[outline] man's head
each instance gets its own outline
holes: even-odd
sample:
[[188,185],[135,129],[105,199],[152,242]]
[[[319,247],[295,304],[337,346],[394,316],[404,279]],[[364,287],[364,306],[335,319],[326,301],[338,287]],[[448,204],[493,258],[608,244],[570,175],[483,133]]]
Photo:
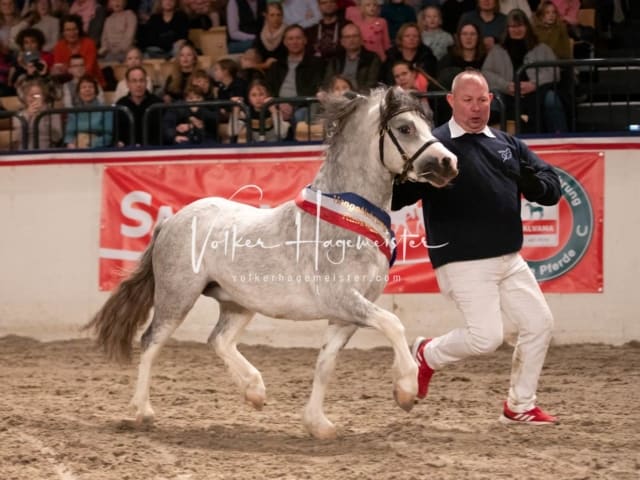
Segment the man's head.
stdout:
[[146,93],[147,81],[147,75],[145,69],[141,66],[133,66],[128,69],[126,73],[126,79],[130,94],[133,99],[142,99]]
[[447,100],[452,109],[454,119],[466,132],[473,133],[479,133],[486,127],[489,120],[490,112],[490,107],[493,96],[489,91],[488,85],[486,80],[482,73],[476,70],[466,70],[455,77],[452,83],[451,93],[447,94]]
[[304,31],[299,25],[294,24],[287,27],[285,30],[283,37],[283,42],[290,56],[299,56],[304,55],[307,41]]
[[78,80],[81,77],[86,74],[85,62],[84,57],[79,54],[74,54],[70,57],[68,69],[74,79]]
[[362,39],[359,27],[353,23],[349,23],[344,25],[341,31],[341,35],[340,40],[342,46],[347,53],[353,53],[357,52],[361,49],[362,45]]
[[337,0],[318,0],[318,4],[319,10],[323,17],[328,17],[330,18],[335,16],[338,10],[338,4]]

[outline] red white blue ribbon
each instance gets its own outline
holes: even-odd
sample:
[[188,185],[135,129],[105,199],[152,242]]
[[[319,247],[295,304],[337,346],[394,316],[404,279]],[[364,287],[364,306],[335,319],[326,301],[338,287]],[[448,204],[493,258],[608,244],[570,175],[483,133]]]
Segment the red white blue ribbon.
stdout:
[[359,195],[351,192],[339,193],[325,193],[308,186],[300,192],[295,201],[296,205],[306,212],[334,225],[354,232],[367,238],[373,242],[387,258],[391,267],[396,257],[396,244],[394,232],[391,228],[391,220],[389,214]]

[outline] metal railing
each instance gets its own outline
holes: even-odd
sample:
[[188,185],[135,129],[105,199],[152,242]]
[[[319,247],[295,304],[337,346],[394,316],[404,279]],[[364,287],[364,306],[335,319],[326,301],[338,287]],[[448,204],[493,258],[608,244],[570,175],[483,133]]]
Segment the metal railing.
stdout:
[[9,150],[13,150],[13,137],[14,129],[13,120],[15,117],[20,124],[20,146],[19,150],[26,150],[28,147],[28,132],[29,128],[26,119],[17,111],[8,111],[0,110],[0,134],[7,137],[6,142]]
[[[312,141],[311,134],[311,128],[313,117],[317,117],[317,112],[313,112],[314,106],[320,103],[317,97],[309,96],[302,96],[298,97],[281,97],[273,98],[264,104],[260,111],[260,139],[264,139],[266,132],[266,120],[270,115],[269,108],[274,105],[279,109],[281,104],[287,104],[299,107],[307,107],[305,114],[305,120],[307,124],[307,141]],[[281,133],[278,129],[276,132],[278,138],[281,138]],[[279,129],[280,125],[279,124],[275,127]],[[294,116],[295,112],[292,112],[292,117]],[[293,124],[291,128],[295,128]],[[295,132],[291,132],[295,135]]]
[[[592,131],[609,132],[630,131],[630,126],[640,124],[640,58],[599,58],[595,59],[561,60],[538,62],[523,65],[514,72],[514,117],[516,134],[520,134],[522,130],[523,101],[519,81],[526,70],[535,70],[534,78],[538,80],[540,68],[557,68],[561,72],[551,89],[564,99],[563,105],[568,110],[567,120],[570,133],[588,132]],[[535,116],[535,126],[534,133],[544,133],[542,114],[544,107],[544,99],[540,99],[536,89]],[[607,81],[603,81],[605,76],[612,77]]]
[[[82,106],[67,108],[53,108],[42,111],[35,117],[33,129],[34,141],[34,149],[39,149],[40,125],[44,118],[48,116],[60,115],[64,118],[71,114],[75,115],[77,129],[78,117],[79,114],[91,114],[101,113],[103,116],[108,113],[113,115],[113,124],[110,132],[103,131],[102,133],[107,133],[111,135],[111,141],[109,146],[114,146],[116,137],[113,133],[118,131],[118,125],[119,117],[117,113],[120,112],[128,117],[131,137],[133,139],[134,125],[133,117],[129,109],[120,105],[94,105],[87,107]],[[66,122],[64,122],[64,130],[63,139],[66,135]]]

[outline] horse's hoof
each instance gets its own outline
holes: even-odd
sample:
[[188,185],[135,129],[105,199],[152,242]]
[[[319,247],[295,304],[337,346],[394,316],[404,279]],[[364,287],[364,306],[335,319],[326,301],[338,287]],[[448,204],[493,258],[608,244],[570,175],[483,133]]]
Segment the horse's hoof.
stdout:
[[261,389],[254,389],[248,388],[245,392],[245,401],[252,406],[257,410],[261,410],[265,403],[266,397],[264,391]]
[[306,426],[309,432],[315,439],[320,440],[335,440],[337,437],[337,431],[334,425],[330,422],[326,425],[321,426],[317,425],[311,426]]
[[153,425],[155,419],[154,415],[145,414],[141,414],[141,413],[136,415],[135,422],[136,426],[140,427],[149,426]]
[[410,412],[415,404],[415,396],[401,390],[394,389],[393,394],[394,394],[394,398],[399,407],[403,409],[406,412]]

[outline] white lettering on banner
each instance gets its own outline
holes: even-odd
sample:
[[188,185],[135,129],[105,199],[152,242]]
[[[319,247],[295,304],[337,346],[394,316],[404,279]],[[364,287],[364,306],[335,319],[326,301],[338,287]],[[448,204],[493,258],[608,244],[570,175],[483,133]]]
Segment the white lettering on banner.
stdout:
[[139,223],[134,226],[122,224],[120,230],[122,235],[131,238],[139,238],[150,234],[154,225],[162,222],[174,214],[172,207],[165,205],[161,206],[158,210],[155,224],[152,216],[143,209],[135,208],[135,204],[143,204],[149,206],[152,204],[152,196],[148,192],[137,190],[131,192],[124,196],[121,202],[121,212],[123,216]]

